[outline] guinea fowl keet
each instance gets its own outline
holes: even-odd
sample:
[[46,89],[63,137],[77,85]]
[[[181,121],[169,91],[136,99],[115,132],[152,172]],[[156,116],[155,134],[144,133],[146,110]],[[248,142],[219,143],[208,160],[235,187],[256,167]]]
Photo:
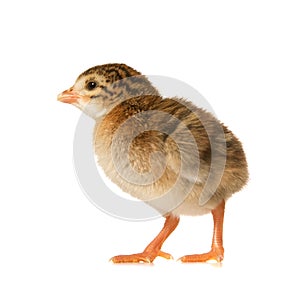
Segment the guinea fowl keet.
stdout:
[[169,259],[171,255],[161,250],[163,243],[177,226],[181,215],[190,215],[194,216],[212,213],[214,226],[211,250],[207,253],[183,256],[179,259],[183,262],[204,262],[210,260],[222,261],[224,256],[223,239],[222,241],[225,203],[228,198],[243,187],[248,179],[247,163],[241,143],[228,128],[221,123],[210,113],[181,98],[164,98],[145,76],[125,64],[108,64],[88,69],[79,76],[73,86],[58,96],[58,101],[73,104],[95,120],[94,141],[94,148],[98,163],[103,169],[106,175],[124,191],[145,202],[160,212],[165,218],[164,227],[149,245],[140,253],[129,255],[121,255],[110,258],[114,263],[135,262],[153,262],[157,255]]

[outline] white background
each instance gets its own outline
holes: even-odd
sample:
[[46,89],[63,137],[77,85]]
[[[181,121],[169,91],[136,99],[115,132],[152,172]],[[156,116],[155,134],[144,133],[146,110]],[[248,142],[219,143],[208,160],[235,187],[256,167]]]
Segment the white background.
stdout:
[[[0,5],[1,51],[1,83],[0,124],[1,130],[0,267],[0,292],[134,292],[157,292],[176,289],[188,292],[234,292],[239,291],[248,292],[278,289],[288,292],[299,292],[299,186],[299,127],[300,61],[300,9],[297,1],[82,1],[27,1],[4,2]],[[141,251],[162,227],[163,219],[139,223],[122,221],[104,214],[93,206],[82,193],[73,170],[72,151],[74,130],[80,114],[76,108],[56,102],[57,94],[70,86],[81,72],[92,66],[110,62],[124,62],[145,74],[166,75],[186,82],[200,91],[213,107],[219,118],[242,140],[248,157],[251,179],[248,186],[228,202],[225,221],[225,259],[222,267],[206,264],[186,264],[158,259],[153,266],[143,265],[113,265],[107,260],[114,255]],[[165,243],[164,249],[176,258],[185,254],[205,252],[209,248],[212,231],[212,221],[210,216],[195,218],[183,218],[178,228]]]

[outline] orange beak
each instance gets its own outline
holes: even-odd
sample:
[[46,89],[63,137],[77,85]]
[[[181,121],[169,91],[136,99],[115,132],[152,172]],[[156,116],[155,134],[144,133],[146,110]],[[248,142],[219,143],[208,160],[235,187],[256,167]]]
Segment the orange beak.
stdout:
[[72,104],[77,102],[80,97],[80,95],[74,91],[73,90],[72,88],[69,89],[64,91],[60,94],[58,95],[57,100],[61,102],[66,103]]

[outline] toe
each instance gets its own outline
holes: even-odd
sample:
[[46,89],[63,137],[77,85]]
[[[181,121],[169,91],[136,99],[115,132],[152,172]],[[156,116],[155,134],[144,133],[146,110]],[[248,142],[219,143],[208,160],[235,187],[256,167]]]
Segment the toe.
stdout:
[[162,252],[164,251],[159,251],[158,256],[162,257],[166,259],[173,259],[172,255],[168,253]]
[[180,258],[177,260],[184,263],[193,262],[202,262],[213,261],[211,260],[218,262],[218,263],[222,261],[224,257],[223,252],[211,251],[210,252],[202,254],[187,255]]
[[152,262],[150,258],[146,255],[143,255],[142,253],[140,254],[124,255],[120,255],[112,257],[110,260],[111,261],[114,263],[150,263]]

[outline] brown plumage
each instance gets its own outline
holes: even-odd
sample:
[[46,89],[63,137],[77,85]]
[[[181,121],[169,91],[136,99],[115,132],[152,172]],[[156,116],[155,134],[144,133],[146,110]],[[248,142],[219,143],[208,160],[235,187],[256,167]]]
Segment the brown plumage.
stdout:
[[224,252],[222,238],[223,217],[226,200],[246,184],[248,177],[247,164],[241,143],[228,128],[219,122],[213,115],[181,98],[163,98],[145,76],[124,64],[108,64],[91,68],[80,75],[72,88],[59,95],[58,99],[63,102],[71,103],[96,120],[94,135],[94,146],[99,164],[109,178],[126,192],[139,199],[143,200],[156,209],[166,218],[165,226],[155,239],[139,254],[112,257],[112,262],[152,262],[158,255],[170,259],[170,255],[160,251],[164,241],[177,226],[180,215],[201,215],[211,212],[214,219],[214,232],[211,252],[204,254],[183,256],[180,260],[186,262],[214,260],[222,261]]

